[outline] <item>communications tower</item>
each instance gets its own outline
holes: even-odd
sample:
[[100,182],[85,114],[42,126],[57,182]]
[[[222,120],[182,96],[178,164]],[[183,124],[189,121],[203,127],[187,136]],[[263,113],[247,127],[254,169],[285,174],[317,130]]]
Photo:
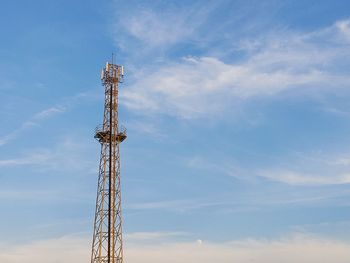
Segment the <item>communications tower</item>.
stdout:
[[101,149],[99,169],[97,194],[92,249],[91,263],[123,263],[122,221],[121,198],[120,173],[120,143],[126,139],[126,132],[125,128],[120,128],[118,120],[118,86],[123,80],[124,71],[122,66],[113,64],[113,58],[111,63],[106,62],[106,66],[101,73],[101,80],[104,87],[105,93],[104,113],[103,124],[97,127],[94,136],[101,144]]

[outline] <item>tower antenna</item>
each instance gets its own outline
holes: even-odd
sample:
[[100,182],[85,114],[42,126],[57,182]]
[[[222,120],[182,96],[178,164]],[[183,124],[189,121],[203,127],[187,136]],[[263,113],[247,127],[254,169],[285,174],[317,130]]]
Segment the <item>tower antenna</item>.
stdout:
[[92,249],[91,263],[123,263],[122,215],[121,203],[122,205],[120,178],[120,143],[126,139],[126,128],[119,129],[118,108],[118,84],[122,82],[124,73],[123,66],[114,64],[114,55],[112,52],[112,63],[107,62],[101,73],[101,80],[105,90],[105,100],[103,124],[97,127],[94,136],[101,144],[101,150],[99,170],[97,194]]

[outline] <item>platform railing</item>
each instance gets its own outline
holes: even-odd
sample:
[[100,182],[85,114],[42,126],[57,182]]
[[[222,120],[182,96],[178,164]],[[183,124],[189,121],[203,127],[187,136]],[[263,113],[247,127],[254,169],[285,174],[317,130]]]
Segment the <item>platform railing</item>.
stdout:
[[[108,125],[106,130],[105,131],[103,124],[98,125],[95,129],[95,134],[99,132],[109,132],[108,127]],[[126,127],[122,125],[119,128],[118,133],[121,133],[126,135],[127,131]]]

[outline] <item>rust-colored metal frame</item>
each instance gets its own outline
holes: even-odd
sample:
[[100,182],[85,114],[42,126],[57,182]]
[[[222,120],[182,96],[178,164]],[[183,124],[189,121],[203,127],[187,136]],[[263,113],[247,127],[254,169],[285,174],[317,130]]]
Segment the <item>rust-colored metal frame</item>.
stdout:
[[97,194],[92,249],[91,263],[123,263],[122,220],[120,174],[120,143],[126,139],[126,129],[119,131],[118,114],[118,84],[122,82],[123,78],[123,67],[115,64],[111,63],[107,63],[101,74],[101,79],[105,89],[105,95],[104,116],[103,125],[97,128],[95,134],[95,138],[101,143],[101,150],[99,170]]

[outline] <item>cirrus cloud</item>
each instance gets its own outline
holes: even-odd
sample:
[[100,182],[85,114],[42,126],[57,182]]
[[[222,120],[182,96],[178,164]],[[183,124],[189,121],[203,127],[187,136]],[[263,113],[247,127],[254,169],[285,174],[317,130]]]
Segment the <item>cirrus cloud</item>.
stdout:
[[253,97],[260,96],[271,96],[287,90],[323,90],[339,90],[350,86],[350,79],[345,69],[349,66],[347,62],[350,57],[349,47],[350,43],[348,36],[349,32],[349,20],[337,22],[332,26],[316,31],[306,33],[290,32],[278,32],[270,35],[264,39],[253,41],[258,42],[253,45],[242,42],[237,49],[246,53],[245,58],[232,62],[227,62],[220,58],[211,56],[193,57],[185,57],[179,62],[170,63],[163,65],[153,72],[148,72],[144,75],[139,76],[130,87],[122,91],[122,100],[125,106],[133,110],[151,113],[163,113],[184,118],[193,118],[209,114],[215,114],[227,110],[234,105]]

